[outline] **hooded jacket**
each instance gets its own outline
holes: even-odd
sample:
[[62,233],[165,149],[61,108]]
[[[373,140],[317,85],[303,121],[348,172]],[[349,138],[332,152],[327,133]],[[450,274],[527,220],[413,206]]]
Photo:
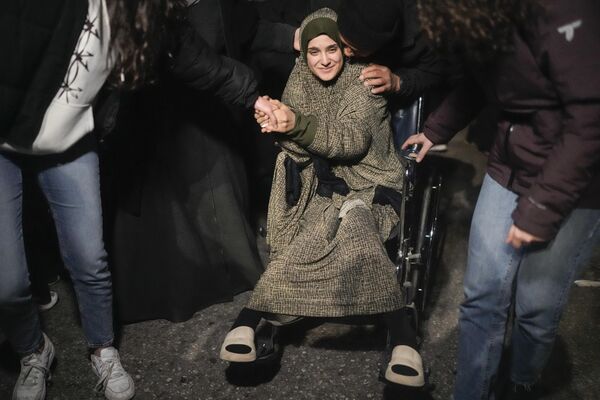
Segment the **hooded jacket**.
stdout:
[[520,195],[512,217],[517,227],[543,239],[553,238],[565,217],[575,208],[600,208],[600,43],[600,3],[594,0],[554,0],[544,2],[534,21],[515,34],[514,51],[504,56],[492,67],[459,86],[426,121],[424,133],[433,143],[444,143],[469,123],[486,102],[494,102],[502,111],[498,124],[496,137],[488,162],[488,174],[501,185]]

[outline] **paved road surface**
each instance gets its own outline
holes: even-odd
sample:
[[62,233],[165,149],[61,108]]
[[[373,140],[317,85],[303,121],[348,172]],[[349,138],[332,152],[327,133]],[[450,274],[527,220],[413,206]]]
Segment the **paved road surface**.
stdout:
[[[426,399],[449,399],[454,376],[457,330],[457,308],[461,298],[461,283],[465,262],[466,240],[470,218],[481,180],[485,158],[457,136],[442,162],[446,178],[443,206],[446,238],[442,261],[437,269],[434,284],[434,298],[429,306],[428,318],[424,322],[423,357],[431,371],[432,391],[422,394],[400,393],[388,389],[378,379],[386,333],[377,326],[306,322],[281,334],[284,347],[281,362],[274,365],[240,369],[233,369],[218,359],[218,348],[223,337],[237,313],[247,300],[248,294],[239,295],[234,302],[216,305],[197,313],[190,321],[175,324],[165,321],[152,321],[129,325],[122,328],[120,345],[124,365],[133,376],[137,386],[137,399],[265,399],[406,399],[411,397]],[[559,339],[549,367],[543,378],[546,399],[563,400],[600,400],[600,288],[575,288],[561,326]],[[93,389],[95,379],[87,361],[81,330],[78,325],[71,291],[66,283],[61,282],[56,286],[62,300],[55,308],[44,315],[46,330],[55,343],[58,353],[53,385],[49,389],[47,399],[96,399]],[[0,348],[0,400],[9,399],[18,368],[17,362],[5,343]],[[600,280],[600,254],[597,254],[586,277]]]

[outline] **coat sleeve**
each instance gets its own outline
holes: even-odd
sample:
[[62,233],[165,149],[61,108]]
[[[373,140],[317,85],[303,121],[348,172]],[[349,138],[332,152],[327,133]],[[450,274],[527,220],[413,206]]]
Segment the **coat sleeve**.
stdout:
[[296,32],[297,27],[285,23],[277,22],[273,22],[265,20],[260,20],[258,24],[256,33],[251,44],[251,51],[272,51],[284,53],[294,53],[293,45],[295,30]]
[[190,26],[186,24],[176,32],[174,50],[169,53],[171,73],[184,84],[197,90],[214,92],[215,96],[224,102],[248,108],[252,108],[258,96],[257,83],[251,69],[242,63],[230,58],[216,54],[199,34]]
[[541,60],[545,60],[544,70],[560,99],[563,111],[562,131],[533,184],[519,199],[518,204],[512,216],[516,226],[543,239],[551,239],[555,235],[564,219],[577,205],[578,200],[597,174],[600,163],[600,73],[600,23],[600,3],[594,1],[572,0],[567,7],[563,2],[548,2],[546,22],[540,30],[538,39],[543,49]]
[[411,0],[396,0],[402,13],[401,35],[392,44],[396,47],[394,59],[398,60],[394,64],[393,72],[401,78],[401,84],[399,92],[394,95],[394,100],[403,103],[411,102],[429,90],[441,84],[447,72],[447,64],[432,47],[430,42],[426,38],[420,27],[416,1]]
[[401,78],[400,90],[394,95],[401,101],[410,100],[422,95],[428,90],[433,88],[441,84],[447,68],[443,61],[427,42],[425,38],[422,34],[418,34],[412,47],[402,50],[404,58],[415,60],[409,65],[402,65],[392,71]]
[[453,136],[468,125],[479,113],[485,105],[485,97],[483,92],[473,78],[469,77],[465,77],[444,100],[436,110],[430,114],[425,123],[423,132],[427,138],[436,144],[448,142]]

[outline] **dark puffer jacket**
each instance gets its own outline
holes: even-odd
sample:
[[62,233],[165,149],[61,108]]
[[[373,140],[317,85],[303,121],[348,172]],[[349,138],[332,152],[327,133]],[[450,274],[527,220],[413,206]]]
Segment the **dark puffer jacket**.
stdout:
[[446,142],[472,119],[487,101],[496,103],[503,112],[499,120],[495,143],[490,154],[487,173],[497,182],[520,195],[513,217],[516,226],[543,239],[551,239],[556,233],[565,217],[575,208],[600,208],[600,23],[600,2],[593,0],[556,0],[543,2],[543,9],[537,19],[515,36],[515,50],[501,59],[494,67],[465,82],[453,92],[426,122],[424,133],[434,143]]

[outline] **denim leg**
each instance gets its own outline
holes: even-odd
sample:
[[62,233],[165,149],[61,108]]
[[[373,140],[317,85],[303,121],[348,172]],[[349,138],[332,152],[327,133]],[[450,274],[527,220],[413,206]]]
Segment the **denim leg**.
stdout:
[[94,348],[110,345],[113,340],[112,287],[111,276],[107,263],[107,255],[104,247],[100,193],[98,157],[95,151],[90,151],[72,160],[42,169],[38,174],[38,180],[41,188],[48,201],[55,223],[61,252],[65,265],[70,272],[78,302],[85,336],[89,347]]
[[513,282],[518,268],[522,253],[513,249],[505,240],[512,222],[511,214],[515,207],[517,196],[486,175],[478,199],[471,225],[467,266],[464,279],[464,290],[465,300],[460,306],[457,374],[454,391],[454,400],[463,400],[488,399],[496,376],[502,352],[508,314],[510,308]]
[[521,384],[532,384],[538,379],[551,353],[558,329],[560,319],[574,281],[578,277],[590,256],[594,247],[600,242],[600,210],[575,209],[565,221],[555,239],[542,249],[528,251],[524,257],[517,276],[515,300],[515,322],[512,335],[511,348],[511,381]]
[[38,313],[31,296],[29,278],[24,249],[22,225],[22,176],[20,167],[8,156],[0,153],[0,315],[0,326],[7,336],[12,346],[18,353],[25,354],[31,353],[39,347],[42,337]]

